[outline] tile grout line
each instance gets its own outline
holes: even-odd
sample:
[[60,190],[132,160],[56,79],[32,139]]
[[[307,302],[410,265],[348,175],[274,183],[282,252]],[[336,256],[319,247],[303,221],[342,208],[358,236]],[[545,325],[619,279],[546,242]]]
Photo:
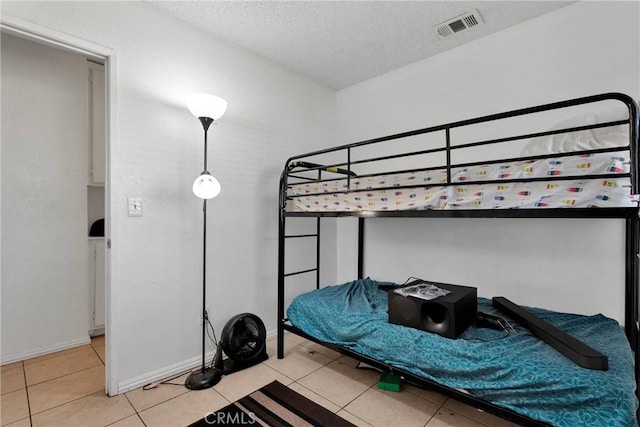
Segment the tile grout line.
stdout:
[[[344,405],[340,410],[343,410],[359,418],[361,418],[345,409],[347,406],[362,396],[370,390],[375,388],[377,391],[377,383],[375,383],[369,387],[353,399]],[[428,420],[425,424],[424,427],[428,425],[439,411],[444,407],[444,405],[449,399],[447,398],[444,402],[439,405],[434,414],[430,416]],[[438,404],[426,398],[410,392],[411,391],[405,391],[408,393],[422,400],[438,405]],[[479,423],[484,425],[484,424],[472,419],[471,420]],[[460,414],[459,415],[464,417],[464,415]],[[466,417],[465,418],[469,419],[471,418]],[[354,369],[358,369],[357,367]]]
[[[147,425],[142,418],[139,411],[137,409],[133,404],[127,395],[127,393],[123,393],[128,402],[134,410],[135,412],[135,414],[141,422],[142,422],[143,426],[147,427]],[[127,416],[125,419],[128,418]]]
[[26,367],[25,370],[25,384],[27,387],[31,387],[46,383],[53,380],[57,380],[66,377],[66,376],[75,374],[86,370],[96,368],[94,367],[102,366],[104,367],[105,365],[98,355],[97,357],[100,362],[100,363],[92,366],[86,367],[77,371],[71,372],[65,374],[32,384],[27,384],[26,373]]
[[[430,422],[435,418],[439,411],[445,409],[450,410],[444,406],[450,398],[446,398],[442,403],[438,403],[410,391],[405,391],[408,393],[424,401],[429,402],[438,406],[433,415],[431,415],[423,427],[427,427]],[[342,406],[339,405],[329,399],[326,400],[335,405],[339,408],[337,412],[344,411],[358,418],[356,415],[346,410],[346,407],[354,401],[358,399],[368,391],[376,387],[375,383],[369,387],[353,399]],[[317,394],[316,392],[300,383],[299,381],[327,365],[340,359],[340,356],[336,359],[333,359],[328,363],[306,374],[297,380],[293,379],[294,383],[312,392]],[[464,418],[481,425],[487,427],[485,423],[452,410],[450,411]],[[303,344],[305,343],[300,343],[293,347],[301,347],[305,348],[309,351],[314,351]],[[320,397],[325,398],[321,394]],[[276,370],[276,368],[271,368]],[[282,374],[286,376],[283,372]]]
[[[26,385],[26,387],[33,387],[42,385],[55,380],[59,380],[68,376],[77,374],[100,366],[105,366],[103,365],[105,364],[101,363],[100,364],[84,368],[77,371],[72,372],[56,377],[37,383],[29,385]],[[25,376],[25,380],[26,382],[26,378]]]
[[25,391],[27,400],[27,404],[29,421],[30,426],[33,426],[31,409],[29,395],[29,389],[27,385],[26,372],[25,368],[24,361],[21,361],[21,367],[23,372],[23,376],[25,383]]
[[[71,354],[81,351],[87,347],[91,347],[91,344],[86,344],[75,347],[69,348],[51,353],[44,354],[40,356],[30,357],[21,361],[25,367],[36,364],[59,358],[66,357]],[[66,352],[66,354],[57,354],[62,352]],[[36,360],[41,359],[43,360]]]
[[[106,395],[105,389],[97,392],[93,392],[59,404],[34,414],[31,414],[31,410],[29,405],[30,419],[32,415],[38,415],[71,403],[80,400],[98,392],[102,392]],[[94,368],[98,365],[88,368],[75,372],[55,378],[50,380],[27,387],[27,390],[31,387],[38,385],[43,384],[47,382],[60,379],[68,376]],[[28,390],[26,394],[28,395]]]
[[[97,365],[93,366],[63,375],[44,381],[34,384],[29,385],[27,382],[26,373],[26,364],[22,361],[21,361],[25,383],[25,392],[26,390],[28,408],[30,425],[33,426],[33,416],[38,414],[32,413],[29,396],[29,391],[30,387],[36,386],[42,384],[55,380],[63,378],[67,376],[88,370],[96,367],[101,365],[104,366],[104,363],[91,343],[90,345],[91,349],[92,349],[100,361],[100,365]],[[55,406],[39,412],[37,413],[40,414],[52,410],[59,407],[76,401],[86,397],[94,393],[90,393],[90,394],[76,398],[64,403]],[[34,362],[35,364],[40,362]]]
[[[126,395],[128,393],[124,393],[127,399],[141,419],[140,414],[151,409],[164,404],[193,392],[193,390],[188,390],[184,393],[179,394],[161,402],[159,402],[140,411],[133,405]],[[225,396],[213,387],[211,388],[229,404],[234,403],[229,401]],[[177,384],[168,383],[164,385],[170,385],[177,386]],[[163,385],[161,382],[160,385]]]
[[450,408],[445,408],[445,406],[444,405],[452,398],[447,398],[444,403],[440,406],[436,412],[430,419],[424,427],[428,427],[428,423],[432,421],[435,417],[439,411],[443,410],[449,411],[454,414],[458,416],[466,419],[471,421],[484,427],[491,427],[491,425],[472,417],[466,415],[460,412],[454,410]]
[[[173,396],[161,402],[156,403],[140,411],[132,404],[133,407],[137,414],[141,414],[141,413],[149,410],[156,407],[171,401],[177,398],[188,394],[192,392],[192,390],[188,390],[184,393],[182,393],[175,396]],[[215,391],[219,394],[220,394],[217,390]],[[162,383],[158,386],[163,385]],[[147,391],[149,390],[145,390],[143,391]],[[124,393],[125,395],[126,397],[126,393]],[[227,400],[226,397],[225,400]]]
[[[340,410],[344,411],[361,420],[369,425],[372,425],[367,421],[347,410],[346,409],[347,406],[353,402],[377,385],[377,383],[375,383],[369,387],[353,399],[347,403],[343,406],[342,406]],[[358,369],[356,366],[354,369]]]
[[98,392],[94,392],[83,396],[78,397],[69,401],[62,403],[42,411],[32,414],[33,416],[42,414],[44,413],[60,407],[71,403],[76,402]]
[[93,345],[93,341],[90,345],[92,349],[98,358],[102,363],[102,364],[106,366],[105,362],[100,355],[97,350]]
[[345,405],[345,407],[341,407],[340,405],[321,395],[307,387],[295,380],[292,382],[303,388],[313,393],[326,400],[330,403],[338,407],[338,410],[334,414],[340,416],[337,414],[341,411],[344,411],[348,413],[354,417],[366,422],[359,417],[352,413],[346,410],[345,408],[350,402]]
[[[147,427],[147,425],[141,417],[141,413],[171,401],[179,397],[189,394],[192,390],[187,391],[139,411],[133,404],[127,393],[122,393],[140,421],[143,426]],[[376,387],[376,383],[374,383],[344,405],[339,405],[328,399],[326,400],[338,408],[337,412],[344,411],[356,418],[360,418],[345,408],[354,401],[360,398],[366,393]],[[293,383],[316,394],[313,390],[306,387],[297,380],[290,377],[286,374],[263,362],[261,363],[265,366],[287,378]],[[28,391],[30,386],[26,386],[26,371],[24,361],[21,362],[27,395],[27,399],[29,414],[29,420],[32,426],[32,417]],[[422,427],[428,427],[429,423],[433,421],[438,413],[444,409],[449,410],[444,406],[449,399],[448,397],[444,402],[440,404],[435,412]],[[316,352],[331,359],[329,362],[306,374],[298,380],[300,380],[341,358],[333,359],[321,352]],[[95,393],[91,393],[80,397],[40,412],[37,414],[40,414],[87,397]],[[87,368],[74,372],[33,385],[34,386],[48,382],[57,379],[63,378],[76,373],[95,368],[98,365]],[[461,417],[477,423],[482,426],[486,427],[485,423],[469,417],[456,411],[450,411]],[[180,385],[168,382],[180,376],[180,375],[162,381],[160,385],[165,385],[173,387]],[[224,395],[214,388],[215,392],[228,404],[232,403]],[[410,394],[423,400],[434,403],[429,399],[414,393],[407,391]],[[297,343],[294,348],[301,347],[308,351],[315,351],[305,346],[303,343]],[[91,345],[92,348],[104,366],[104,362],[97,353],[97,349]],[[133,414],[127,416],[108,425],[112,425],[132,416]]]
[[[374,383],[374,384],[365,389],[362,393],[359,394],[354,398],[350,401],[345,404],[341,409],[343,410],[347,410],[344,408],[356,400],[374,387],[378,383]],[[348,410],[347,412],[349,412]]]
[[[448,401],[448,397],[436,410],[434,413],[428,420],[425,424],[424,427],[427,427],[429,423],[433,420],[438,413],[444,406],[444,404]],[[428,400],[428,401],[430,400],[426,399],[424,400]],[[431,402],[434,403],[436,402]],[[418,397],[420,397],[419,395]]]
[[[306,377],[311,374],[319,370],[333,362],[338,359],[333,359],[331,360],[325,364],[321,364],[320,366],[313,370],[305,374],[301,377],[297,379],[292,378],[288,376],[285,372],[283,372],[275,367],[270,366],[270,365],[263,362],[262,363],[281,374],[295,382]],[[303,346],[308,352],[313,352],[314,350],[309,349]],[[328,358],[329,357],[319,352],[315,352],[322,355],[323,356]]]

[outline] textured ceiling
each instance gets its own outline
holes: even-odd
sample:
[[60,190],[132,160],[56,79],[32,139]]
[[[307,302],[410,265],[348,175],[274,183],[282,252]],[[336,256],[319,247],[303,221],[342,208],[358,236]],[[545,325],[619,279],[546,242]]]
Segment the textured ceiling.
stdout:
[[[340,89],[418,61],[573,3],[572,1],[148,1],[151,5],[192,25],[205,31],[212,36],[244,48],[333,89]],[[437,36],[431,27],[476,8],[485,23],[443,39]]]

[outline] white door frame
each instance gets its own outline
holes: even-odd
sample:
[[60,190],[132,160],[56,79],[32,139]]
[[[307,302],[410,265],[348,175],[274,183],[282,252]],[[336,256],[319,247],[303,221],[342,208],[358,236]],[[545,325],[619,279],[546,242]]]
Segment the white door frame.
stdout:
[[116,311],[111,303],[113,299],[111,283],[116,283],[116,269],[111,262],[114,252],[111,241],[115,239],[117,228],[114,223],[116,216],[112,214],[112,202],[111,159],[116,157],[117,146],[116,142],[117,130],[117,82],[117,55],[113,49],[79,38],[3,13],[0,19],[0,28],[3,32],[49,45],[53,47],[82,54],[105,61],[105,77],[107,105],[106,109],[105,182],[105,237],[106,241],[105,260],[105,321],[106,344],[105,377],[105,388],[108,395],[113,396],[119,394],[117,377],[118,367],[116,355],[117,340],[114,336],[115,331],[114,322],[117,318]]

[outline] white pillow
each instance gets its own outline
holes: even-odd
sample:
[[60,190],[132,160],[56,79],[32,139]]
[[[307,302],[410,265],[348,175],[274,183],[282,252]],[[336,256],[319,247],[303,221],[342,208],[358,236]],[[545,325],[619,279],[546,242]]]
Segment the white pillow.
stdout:
[[[522,151],[521,156],[530,156],[586,150],[593,149],[626,146],[629,142],[629,127],[625,125],[614,126],[557,134],[533,139],[526,144]],[[598,113],[590,113],[568,119],[554,126],[549,130],[556,130],[607,122],[628,119],[628,111],[625,107],[621,106]]]

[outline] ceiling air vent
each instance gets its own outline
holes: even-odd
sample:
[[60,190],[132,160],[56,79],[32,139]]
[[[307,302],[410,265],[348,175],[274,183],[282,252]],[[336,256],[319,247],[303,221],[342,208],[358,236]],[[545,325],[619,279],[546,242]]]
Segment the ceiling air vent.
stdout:
[[483,21],[477,10],[473,10],[436,26],[433,28],[442,39],[456,33],[463,31],[483,23]]

